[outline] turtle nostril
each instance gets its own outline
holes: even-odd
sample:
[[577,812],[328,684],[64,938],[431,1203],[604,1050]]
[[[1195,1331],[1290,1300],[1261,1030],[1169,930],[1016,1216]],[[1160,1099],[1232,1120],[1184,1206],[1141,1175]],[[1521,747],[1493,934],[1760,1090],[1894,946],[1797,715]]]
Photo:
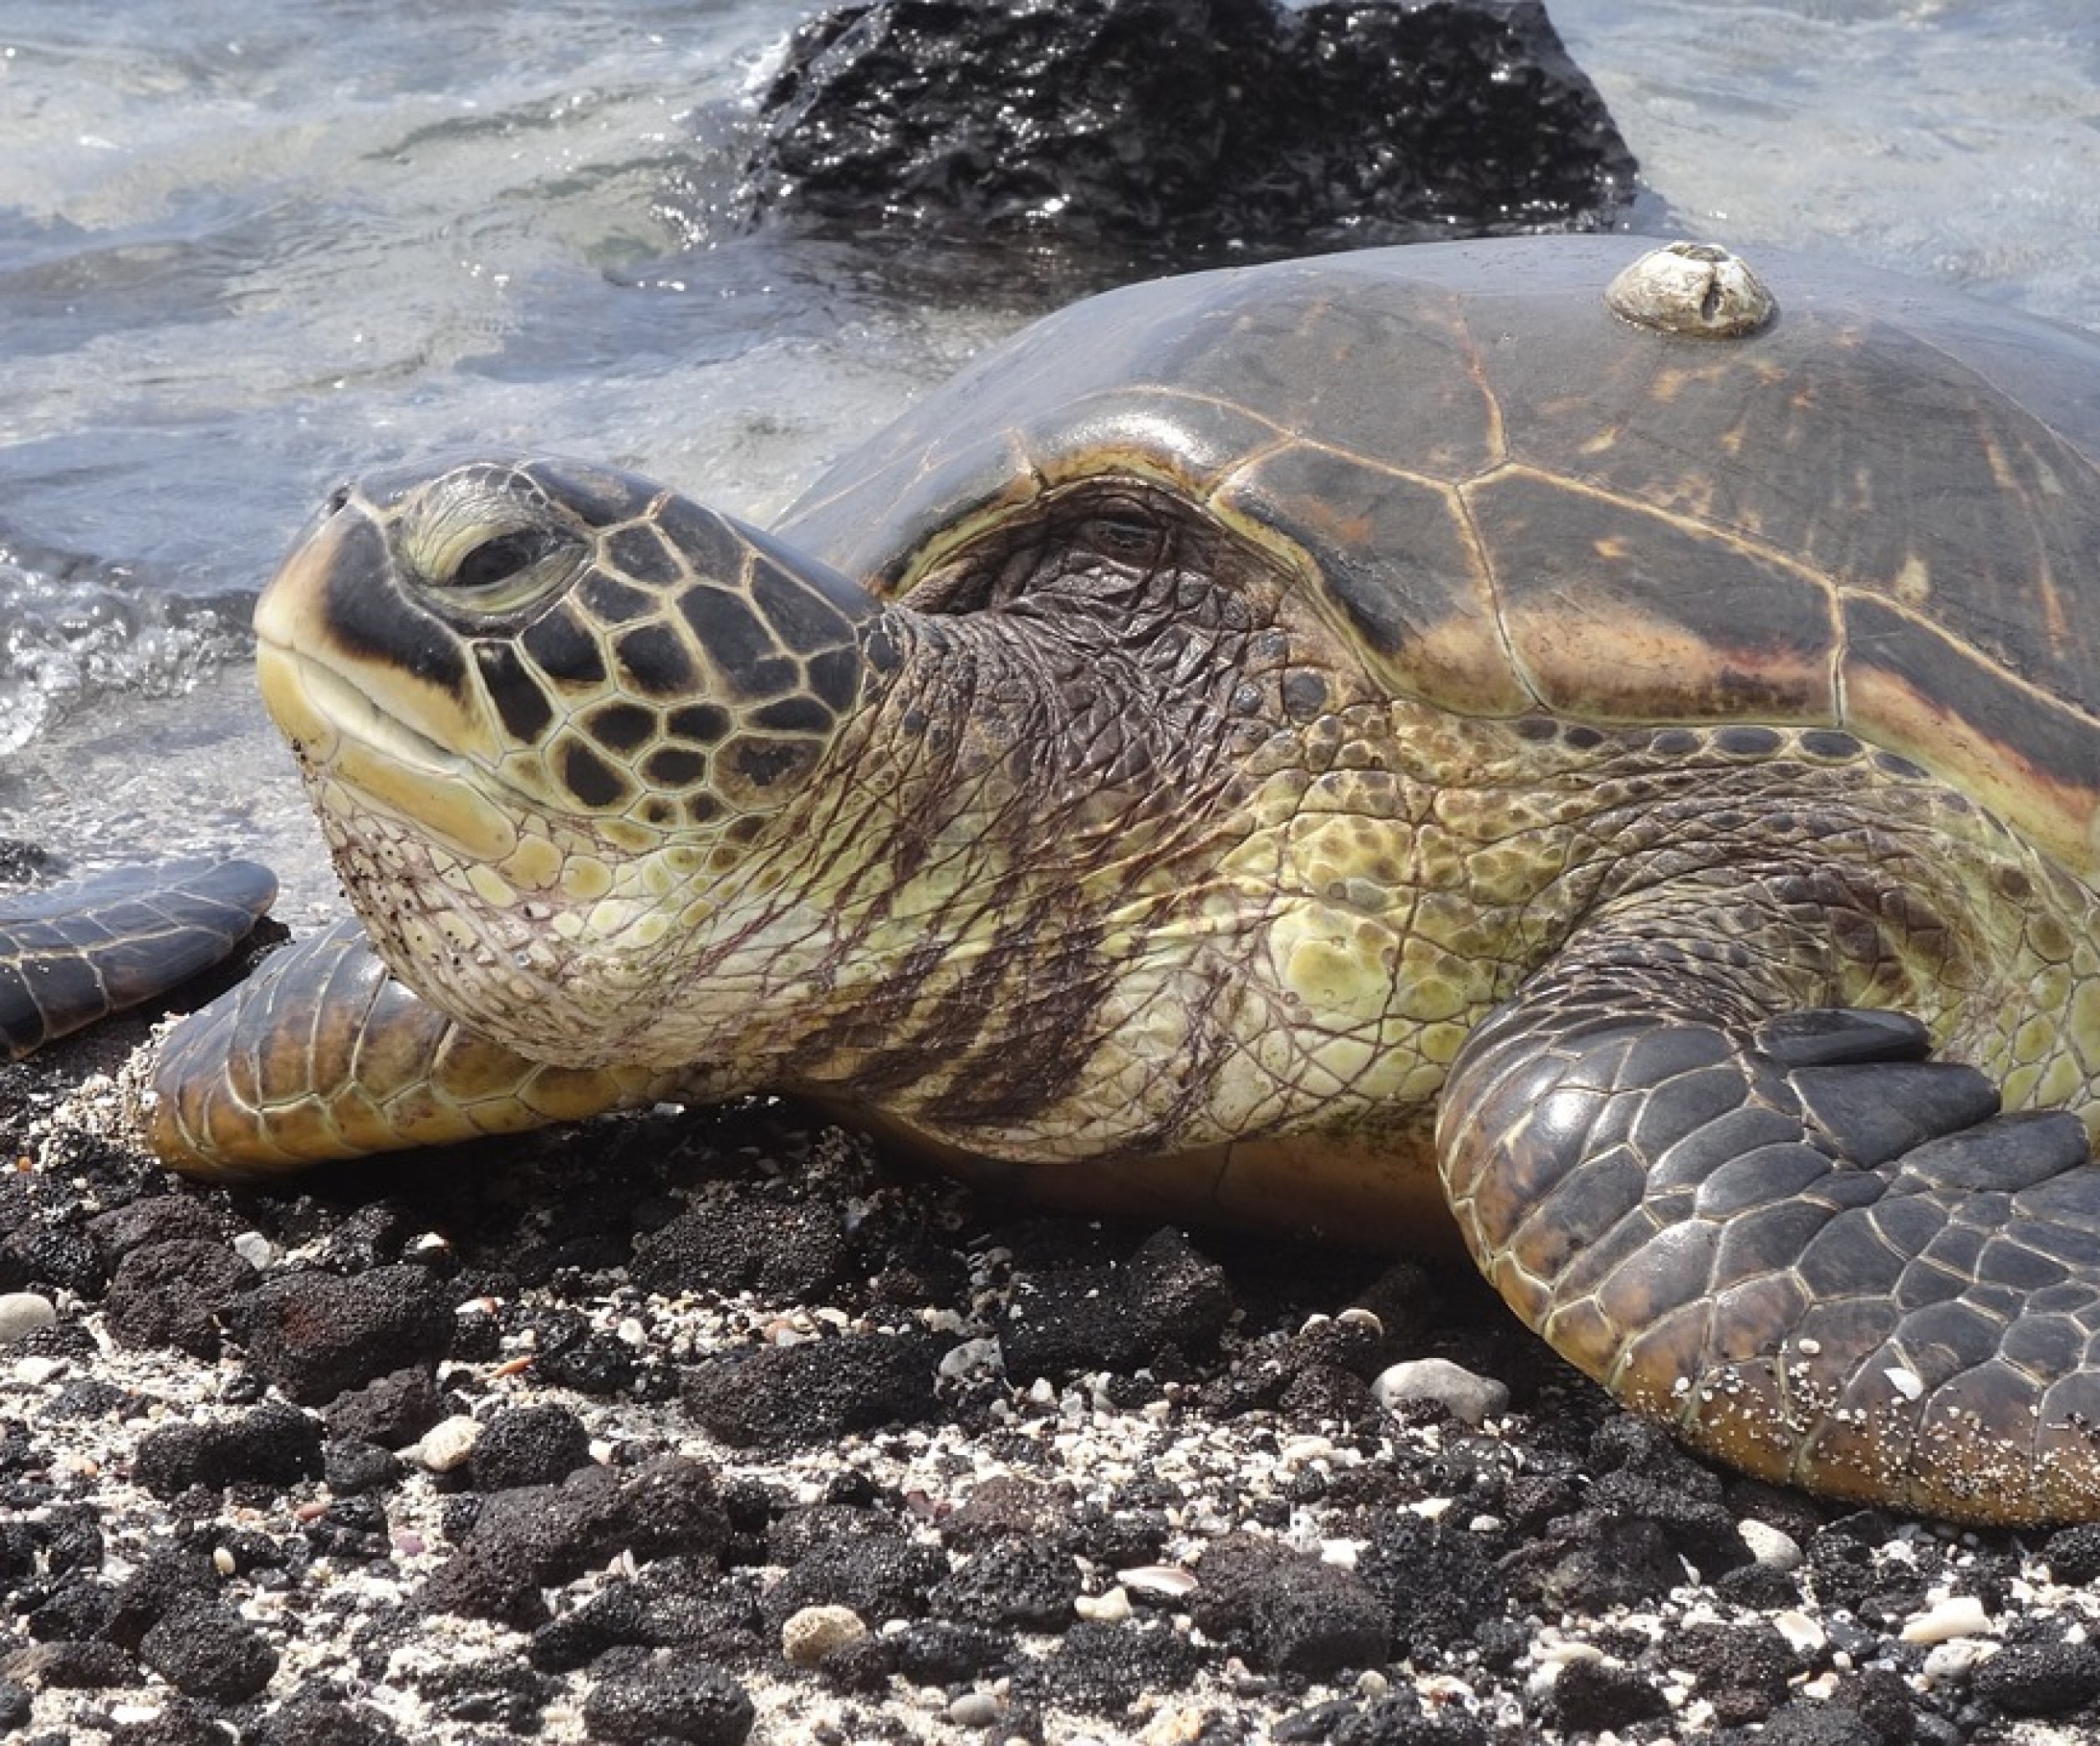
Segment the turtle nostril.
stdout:
[[339,513],[348,505],[351,494],[351,488],[346,484],[336,487],[329,494],[325,501],[324,514],[331,517]]

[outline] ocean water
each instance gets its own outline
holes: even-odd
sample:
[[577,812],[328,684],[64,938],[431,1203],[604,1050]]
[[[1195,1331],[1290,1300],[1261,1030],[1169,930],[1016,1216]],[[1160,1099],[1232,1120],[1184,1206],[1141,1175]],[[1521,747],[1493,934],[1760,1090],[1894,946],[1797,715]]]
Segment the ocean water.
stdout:
[[[288,767],[250,698],[244,661],[247,602],[324,488],[341,473],[446,447],[526,445],[597,455],[661,476],[738,513],[764,518],[824,462],[1028,313],[1026,289],[939,300],[849,252],[718,237],[708,222],[731,186],[752,94],[803,8],[773,0],[190,0],[182,7],[11,0],[0,23],[0,835],[33,838],[83,862],[206,846],[258,851],[286,869],[291,909],[327,908],[330,889]],[[2100,321],[2100,21],[2089,0],[1557,0],[1549,9],[1644,164],[1639,228],[1825,249],[2081,323]]]

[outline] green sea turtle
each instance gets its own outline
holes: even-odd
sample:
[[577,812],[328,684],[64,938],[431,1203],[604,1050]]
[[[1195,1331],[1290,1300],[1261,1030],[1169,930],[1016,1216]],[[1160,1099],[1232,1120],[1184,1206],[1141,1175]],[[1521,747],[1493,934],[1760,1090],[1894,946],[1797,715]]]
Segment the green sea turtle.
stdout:
[[979,1177],[1087,1205],[1222,1215],[1384,1243],[1451,1228],[1525,1321],[1630,1405],[1751,1473],[1959,1519],[2014,1521],[2100,1514],[2100,1175],[2087,1161],[2100,1087],[2100,351],[2087,335],[1864,274],[1766,263],[1779,315],[1728,258],[1679,249],[1613,283],[1639,245],[1597,237],[1383,251],[1163,281],[1091,300],[1027,330],[838,466],[768,535],[612,469],[542,458],[469,460],[338,490],[258,606],[262,689],[296,753],[363,927],[295,950],[176,1037],[161,1066],[157,1144],[183,1168],[244,1172],[653,1100],[787,1090],[818,1099]]
[[227,957],[268,910],[276,894],[276,880],[266,867],[242,860],[196,860],[121,866],[46,891],[10,896],[0,903],[0,1059],[16,1059],[113,1013],[161,995]]

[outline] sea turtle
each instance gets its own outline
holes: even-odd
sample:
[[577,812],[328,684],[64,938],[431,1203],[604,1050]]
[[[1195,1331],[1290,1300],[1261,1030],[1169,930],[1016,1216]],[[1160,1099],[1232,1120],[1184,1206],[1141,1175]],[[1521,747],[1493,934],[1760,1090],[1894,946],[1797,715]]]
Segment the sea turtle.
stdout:
[[234,999],[180,1031],[161,1067],[157,1144],[183,1168],[238,1173],[662,1098],[800,1092],[984,1178],[1088,1205],[1226,1215],[1384,1243],[1451,1227],[1524,1320],[1628,1403],[1751,1473],[1958,1519],[2013,1521],[2100,1514],[2100,1187],[2087,1131],[2100,1106],[2100,352],[2087,335],[1867,274],[1765,262],[1779,314],[1729,257],[1598,237],[1396,249],[1200,275],[1115,291],[1033,326],[833,469],[769,535],[611,468],[538,457],[464,460],[338,489],[258,605],[262,688],[296,753],[363,926],[278,957]]
[[46,891],[11,896],[0,902],[0,1059],[18,1059],[56,1039],[165,993],[227,957],[273,901],[278,883],[268,869],[245,860],[201,859],[122,865]]

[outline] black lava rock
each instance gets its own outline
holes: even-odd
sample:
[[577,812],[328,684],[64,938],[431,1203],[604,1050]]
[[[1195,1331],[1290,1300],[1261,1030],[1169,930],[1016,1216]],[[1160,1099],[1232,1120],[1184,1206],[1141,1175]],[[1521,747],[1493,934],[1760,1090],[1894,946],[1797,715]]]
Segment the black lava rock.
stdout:
[[714,1359],[686,1371],[680,1390],[686,1411],[709,1432],[733,1445],[795,1448],[831,1445],[845,1435],[889,1425],[925,1422],[938,1411],[934,1384],[940,1349],[929,1335],[850,1335],[793,1346],[755,1348]]
[[1374,1666],[1387,1659],[1391,1637],[1390,1616],[1373,1590],[1353,1573],[1272,1542],[1246,1534],[1231,1534],[1213,1542],[1205,1549],[1200,1569],[1200,1585],[1190,1599],[1190,1615],[1204,1633],[1231,1646],[1253,1664],[1311,1677],[1328,1677],[1343,1668]]
[[172,1497],[193,1486],[216,1488],[248,1483],[283,1486],[319,1477],[322,1470],[322,1429],[319,1422],[295,1408],[279,1402],[266,1402],[232,1422],[204,1425],[177,1423],[156,1427],[140,1441],[135,1461],[134,1478],[155,1497]]
[[755,1721],[754,1705],[742,1685],[721,1669],[686,1657],[660,1654],[627,1657],[615,1651],[604,1658],[618,1663],[602,1674],[583,1700],[583,1718],[592,1738],[617,1742],[679,1742],[689,1746],[741,1746]]
[[217,1319],[256,1279],[255,1269],[222,1241],[187,1238],[147,1244],[130,1250],[118,1264],[105,1305],[108,1325],[119,1344],[134,1347],[171,1346],[204,1359],[216,1357],[221,1346]]
[[302,1692],[286,1701],[257,1722],[244,1736],[245,1746],[403,1746],[401,1735],[381,1712],[320,1692]]
[[1222,1269],[1196,1251],[1180,1231],[1168,1227],[1152,1234],[1120,1265],[1080,1267],[1017,1280],[1013,1299],[1018,1315],[998,1325],[1008,1381],[1022,1384],[1039,1376],[1058,1378],[1081,1371],[1144,1366],[1164,1350],[1207,1348],[1214,1343],[1236,1307]]
[[934,1590],[930,1600],[935,1612],[951,1619],[1031,1631],[1061,1631],[1074,1621],[1073,1604],[1082,1590],[1081,1575],[1071,1555],[1052,1545],[1028,1539],[1007,1539],[986,1547],[951,1573]]
[[670,1294],[701,1289],[727,1297],[747,1290],[765,1303],[796,1303],[818,1299],[841,1276],[849,1254],[839,1208],[818,1202],[783,1201],[774,1196],[725,1192],[715,1195],[635,1241],[629,1273],[644,1289]]
[[1568,225],[1602,228],[1630,197],[1636,166],[1593,89],[1569,59],[1537,0],[1334,0],[1289,9],[1265,0],[1072,0],[1007,7],[954,4],[952,0],[879,0],[843,8],[802,28],[763,105],[765,133],[747,170],[752,209],[858,226],[877,223],[976,236],[1007,232],[1182,254],[1224,248],[1269,253]]
[[358,1388],[343,1391],[329,1405],[324,1416],[329,1435],[341,1440],[362,1442],[395,1450],[414,1442],[445,1416],[445,1407],[437,1388],[434,1371],[426,1365],[390,1371]]
[[267,1686],[278,1665],[278,1654],[238,1613],[218,1600],[196,1600],[173,1609],[145,1635],[138,1651],[144,1663],[186,1696],[222,1703],[241,1703],[257,1695]]
[[485,1422],[469,1458],[468,1473],[472,1483],[484,1490],[502,1490],[525,1485],[553,1484],[592,1463],[589,1434],[575,1413],[557,1404],[509,1409],[493,1415]]
[[1667,1713],[1668,1702],[1661,1690],[1635,1670],[1603,1660],[1578,1659],[1565,1664],[1551,1687],[1553,1707],[1562,1727],[1572,1731],[1593,1732],[1621,1728]]
[[252,1364],[290,1398],[303,1405],[323,1405],[341,1392],[413,1363],[442,1356],[451,1336],[455,1318],[448,1294],[426,1270],[412,1265],[380,1266],[349,1277],[313,1271],[272,1276],[237,1305],[235,1319]]
[[2093,1703],[2100,1695],[2100,1648],[2088,1642],[2060,1642],[2009,1645],[1976,1668],[1973,1682],[1976,1693],[2013,1715],[2062,1716]]

